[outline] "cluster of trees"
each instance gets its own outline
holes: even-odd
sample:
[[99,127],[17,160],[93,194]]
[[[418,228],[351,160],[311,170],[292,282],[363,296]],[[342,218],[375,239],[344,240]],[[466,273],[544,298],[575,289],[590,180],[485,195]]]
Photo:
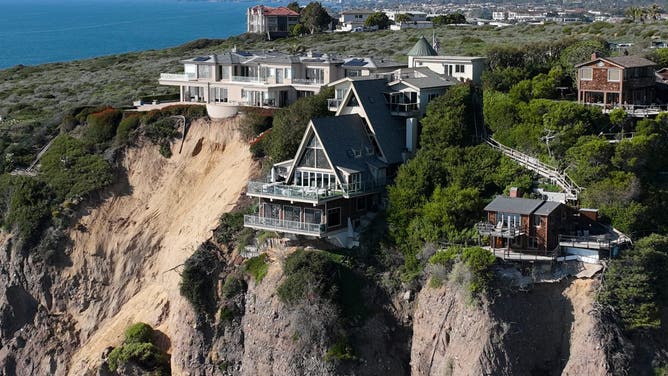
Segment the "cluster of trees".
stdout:
[[457,24],[464,24],[467,22],[465,17],[462,13],[457,12],[448,14],[436,16],[431,19],[434,26],[448,25]]
[[298,2],[291,2],[286,7],[300,14],[300,22],[292,28],[291,35],[296,36],[307,34],[313,34],[327,29],[332,21],[332,19],[320,2],[311,2],[304,7],[300,7]]
[[640,22],[644,23],[646,21],[653,20],[655,21],[660,19],[660,16],[663,11],[661,7],[657,4],[653,4],[647,7],[632,6],[625,9],[624,14],[630,21],[635,22]]
[[427,257],[423,252],[425,244],[456,243],[473,243],[477,236],[473,226],[481,217],[485,200],[513,185],[525,186],[532,178],[524,171],[487,146],[480,143],[482,132],[482,121],[477,104],[480,100],[478,91],[471,85],[459,85],[449,89],[444,95],[431,101],[422,122],[421,146],[414,158],[399,168],[394,184],[388,188],[389,199],[388,220],[391,237],[405,256],[404,275],[408,280],[420,274]]

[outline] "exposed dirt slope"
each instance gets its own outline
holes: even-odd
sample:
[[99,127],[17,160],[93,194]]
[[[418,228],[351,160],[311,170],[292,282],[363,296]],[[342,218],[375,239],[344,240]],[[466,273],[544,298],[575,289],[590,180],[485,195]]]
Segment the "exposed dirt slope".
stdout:
[[[0,283],[7,291],[0,298],[2,331],[0,338],[0,373],[27,375],[39,374],[78,375],[95,373],[103,352],[109,346],[118,345],[127,325],[142,320],[164,333],[162,346],[179,355],[187,338],[179,333],[182,328],[194,325],[190,307],[178,293],[179,267],[200,244],[209,237],[220,215],[234,207],[254,167],[247,145],[238,139],[238,120],[232,119],[225,122],[195,122],[191,126],[180,154],[180,140],[172,148],[174,154],[170,160],[160,156],[156,146],[148,144],[128,149],[122,163],[127,172],[127,180],[112,187],[110,196],[97,207],[84,214],[69,234],[72,240],[62,266],[45,268],[29,255],[20,255],[9,236],[0,235]],[[176,368],[174,374],[185,373]]]
[[66,310],[79,311],[76,326],[80,331],[81,345],[72,358],[70,374],[77,375],[95,366],[105,348],[118,343],[125,327],[132,322],[143,321],[153,325],[173,340],[171,352],[178,352],[182,339],[177,332],[179,325],[188,324],[190,317],[185,317],[190,311],[178,291],[179,275],[176,268],[186,260],[196,247],[210,236],[220,214],[234,206],[254,167],[246,145],[237,138],[235,119],[209,126],[202,122],[194,123],[188,133],[182,153],[178,154],[179,144],[172,146],[174,154],[170,160],[159,156],[156,146],[140,147],[129,151],[124,162],[128,175],[130,192],[126,195],[113,197],[81,219],[79,229],[71,233],[74,244],[71,254],[72,266],[65,271],[64,278],[86,287],[78,290],[84,295],[67,302]]
[[609,373],[603,346],[596,334],[597,319],[591,313],[596,282],[592,280],[575,280],[549,284],[537,284],[528,292],[507,292],[496,298],[494,303],[485,302],[478,306],[466,303],[460,287],[451,285],[436,289],[425,287],[418,296],[413,328],[411,367],[413,375],[518,375],[605,375]]

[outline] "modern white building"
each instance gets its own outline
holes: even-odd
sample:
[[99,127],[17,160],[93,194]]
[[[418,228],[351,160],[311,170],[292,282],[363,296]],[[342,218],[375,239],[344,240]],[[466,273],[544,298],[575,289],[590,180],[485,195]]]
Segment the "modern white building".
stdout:
[[460,56],[440,56],[423,36],[408,53],[408,68],[415,68],[426,67],[435,72],[453,77],[461,81],[465,81],[469,80],[478,85],[481,84],[482,73],[485,67],[486,58],[482,57]]
[[376,13],[372,10],[360,9],[353,10],[346,10],[341,12],[339,16],[339,23],[337,26],[337,30],[342,31],[352,31],[357,28],[363,28],[366,20],[371,14]]
[[180,102],[206,104],[209,117],[220,118],[230,116],[235,114],[239,106],[268,107],[285,107],[300,98],[313,95],[319,92],[322,86],[347,76],[366,76],[389,71],[405,65],[384,59],[360,58],[349,58],[343,59],[336,56],[320,53],[289,54],[275,51],[249,52],[234,50],[222,54],[196,57],[182,61],[184,68],[183,73],[164,73],[160,75],[160,85],[179,86]]

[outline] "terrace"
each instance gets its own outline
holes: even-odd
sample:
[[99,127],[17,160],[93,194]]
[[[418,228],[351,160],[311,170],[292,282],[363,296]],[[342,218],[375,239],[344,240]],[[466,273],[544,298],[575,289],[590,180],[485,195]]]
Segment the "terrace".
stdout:
[[335,187],[314,187],[291,185],[287,185],[283,182],[270,183],[257,181],[250,181],[247,187],[247,195],[257,197],[262,197],[272,199],[279,199],[294,202],[318,203],[341,197],[347,197],[374,192],[380,190],[384,185],[371,181],[364,181],[359,183],[338,185]]
[[325,224],[283,220],[281,219],[266,217],[262,217],[258,215],[244,215],[244,226],[257,229],[282,232],[287,232],[301,235],[323,237],[326,231],[326,226]]

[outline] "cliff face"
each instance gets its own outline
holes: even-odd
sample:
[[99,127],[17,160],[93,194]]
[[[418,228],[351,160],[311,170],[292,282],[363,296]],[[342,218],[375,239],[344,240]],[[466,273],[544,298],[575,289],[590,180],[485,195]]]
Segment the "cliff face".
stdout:
[[129,149],[123,161],[123,167],[127,172],[127,181],[116,184],[111,190],[112,194],[97,207],[87,212],[69,234],[72,241],[59,265],[46,268],[29,257],[21,257],[9,236],[0,237],[0,245],[4,251],[0,255],[0,285],[5,287],[0,318],[2,322],[0,361],[6,374],[30,375],[39,374],[78,375],[95,372],[105,348],[120,344],[125,327],[140,320],[148,323],[164,334],[162,346],[178,355],[186,339],[179,335],[182,326],[192,326],[193,318],[190,308],[178,291],[179,267],[198,245],[209,237],[220,215],[234,206],[254,167],[246,145],[239,140],[236,132],[237,120],[230,121],[208,125],[202,122],[192,124],[180,154],[178,144],[173,146],[173,158],[167,159],[160,156],[156,146],[147,145]]
[[504,292],[492,302],[484,301],[477,305],[467,303],[461,286],[447,285],[438,289],[424,288],[417,297],[411,354],[411,369],[413,375],[518,375],[607,375],[609,370],[601,338],[597,335],[599,322],[593,312],[595,280],[574,280],[557,283],[536,284],[529,292]]

